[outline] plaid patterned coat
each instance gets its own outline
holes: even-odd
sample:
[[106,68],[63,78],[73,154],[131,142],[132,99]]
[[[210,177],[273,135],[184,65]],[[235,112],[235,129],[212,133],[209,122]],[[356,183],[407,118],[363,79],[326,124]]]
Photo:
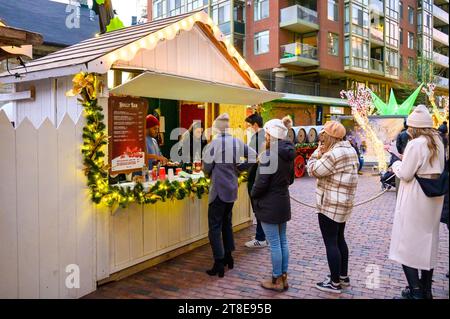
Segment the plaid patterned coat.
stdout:
[[317,178],[316,199],[316,204],[318,211],[336,222],[341,223],[346,222],[350,216],[353,206],[358,176],[357,172],[359,163],[357,155],[354,149],[348,141],[342,141],[335,144],[331,150],[322,155],[320,159],[318,157],[318,148],[312,155],[308,161],[307,167],[309,175]]

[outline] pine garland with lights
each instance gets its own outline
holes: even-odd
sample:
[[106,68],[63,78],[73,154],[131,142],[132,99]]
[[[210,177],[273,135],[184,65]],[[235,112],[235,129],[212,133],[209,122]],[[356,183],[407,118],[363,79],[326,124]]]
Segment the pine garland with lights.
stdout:
[[[130,203],[149,204],[153,204],[159,201],[165,202],[167,200],[181,200],[188,197],[201,199],[204,195],[209,193],[210,179],[203,177],[196,179],[190,178],[184,181],[158,181],[146,191],[143,184],[138,182],[133,188],[113,186],[109,185],[109,168],[104,159],[105,155],[104,150],[108,142],[108,138],[104,121],[103,109],[97,102],[97,92],[101,84],[97,75],[90,73],[81,72],[74,76],[73,80],[73,88],[65,94],[68,96],[82,96],[78,100],[83,106],[86,124],[83,128],[83,139],[82,154],[83,158],[84,172],[87,177],[87,184],[90,190],[91,198],[94,203],[98,204],[102,203],[109,207],[118,205],[123,208],[127,207]],[[239,176],[238,181],[239,184],[247,181],[247,173],[245,172]]]

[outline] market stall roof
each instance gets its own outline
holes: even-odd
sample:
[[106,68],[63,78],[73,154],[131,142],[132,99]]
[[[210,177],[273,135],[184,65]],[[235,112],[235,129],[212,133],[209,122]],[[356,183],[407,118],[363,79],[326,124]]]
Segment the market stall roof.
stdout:
[[202,102],[211,102],[229,104],[248,105],[261,103],[282,97],[281,93],[233,85],[229,85],[221,83],[165,73],[153,72],[148,71],[141,74],[129,81],[110,90],[110,93],[118,95],[125,95],[169,99],[186,100]]
[[277,100],[277,101],[288,102],[297,102],[315,104],[323,104],[335,106],[349,106],[348,101],[345,99],[334,98],[318,96],[303,95],[297,94],[287,94],[286,92],[282,98],[278,99]]
[[219,29],[205,12],[199,11],[129,27],[103,34],[68,47],[39,59],[31,61],[26,64],[26,68],[18,68],[11,71],[18,76],[12,76],[6,72],[0,75],[0,82],[7,83],[23,82],[41,79],[75,74],[81,71],[104,74],[119,61],[130,61],[140,49],[153,50],[160,41],[171,40],[183,31],[190,31],[195,25],[199,25],[208,37],[213,45],[226,57],[228,61],[242,76],[250,87],[265,89],[264,85],[236,50],[233,45],[229,43]]
[[8,58],[23,55],[27,56],[31,58],[32,56],[32,52],[31,45],[37,45],[42,44],[44,38],[40,34],[8,26],[0,19],[0,61]]

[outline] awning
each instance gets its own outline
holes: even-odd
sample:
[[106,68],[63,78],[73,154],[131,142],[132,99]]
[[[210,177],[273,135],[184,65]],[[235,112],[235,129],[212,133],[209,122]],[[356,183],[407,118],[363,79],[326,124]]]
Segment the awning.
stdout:
[[170,74],[146,71],[129,81],[110,90],[110,93],[117,95],[126,95],[167,99],[180,100],[185,100],[209,103],[216,103],[246,105],[250,105],[262,103],[281,98],[284,94],[263,90],[231,85],[215,82]]
[[333,106],[349,106],[347,100],[345,99],[334,98],[318,96],[303,95],[297,94],[284,94],[284,96],[280,99],[278,99],[278,101],[289,102],[297,102],[313,104],[323,104]]

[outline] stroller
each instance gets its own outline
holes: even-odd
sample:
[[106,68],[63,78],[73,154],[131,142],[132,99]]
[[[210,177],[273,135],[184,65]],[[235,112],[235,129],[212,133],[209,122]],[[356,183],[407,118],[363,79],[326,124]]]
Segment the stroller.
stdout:
[[396,187],[395,178],[395,174],[390,170],[384,173],[380,173],[380,177],[381,187],[382,190],[389,190]]

